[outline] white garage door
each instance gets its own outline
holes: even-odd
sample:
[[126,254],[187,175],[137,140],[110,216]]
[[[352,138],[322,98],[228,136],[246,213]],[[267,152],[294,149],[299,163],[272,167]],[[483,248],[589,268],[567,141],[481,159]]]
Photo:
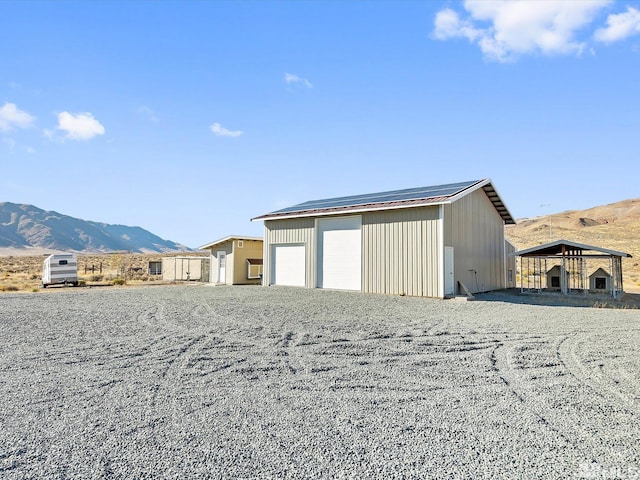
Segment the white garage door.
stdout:
[[272,273],[271,284],[276,285],[305,287],[305,246],[302,244],[294,245],[274,245],[272,248]]
[[323,288],[354,290],[361,290],[361,216],[356,216],[326,219],[319,219],[318,224],[318,287]]

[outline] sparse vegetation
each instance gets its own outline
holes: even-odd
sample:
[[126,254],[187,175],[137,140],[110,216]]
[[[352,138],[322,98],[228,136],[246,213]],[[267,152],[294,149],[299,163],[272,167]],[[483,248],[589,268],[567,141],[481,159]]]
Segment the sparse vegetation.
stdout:
[[[148,265],[150,261],[160,261],[163,257],[175,255],[202,255],[202,253],[189,253],[181,252],[169,254],[131,254],[127,253],[107,254],[78,254],[78,268],[79,286],[114,285],[114,279],[119,279],[119,284],[132,285],[162,281],[161,275],[148,275]],[[0,255],[0,292],[11,292],[15,291],[30,292],[41,287],[42,264],[47,255],[17,256],[19,255],[4,256]]]

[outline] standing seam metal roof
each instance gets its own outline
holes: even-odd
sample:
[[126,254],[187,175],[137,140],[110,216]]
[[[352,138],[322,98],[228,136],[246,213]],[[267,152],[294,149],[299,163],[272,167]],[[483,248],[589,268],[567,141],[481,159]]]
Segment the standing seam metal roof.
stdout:
[[252,220],[258,220],[340,213],[346,211],[361,211],[387,209],[446,203],[456,196],[475,186],[481,184],[487,196],[507,224],[515,222],[489,180],[485,179],[434,186],[422,187],[368,194],[309,201],[253,218]]

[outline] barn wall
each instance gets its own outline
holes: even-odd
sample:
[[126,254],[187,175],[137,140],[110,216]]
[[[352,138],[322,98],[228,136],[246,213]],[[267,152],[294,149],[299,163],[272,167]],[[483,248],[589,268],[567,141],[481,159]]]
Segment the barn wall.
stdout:
[[504,221],[481,188],[461,198],[453,203],[444,206],[444,245],[454,247],[454,270],[455,282],[460,281],[472,292],[486,291],[504,288],[506,284],[505,279],[505,252]]
[[440,259],[439,238],[440,224],[438,207],[434,206],[363,213],[362,218],[363,291],[384,294],[403,294],[415,296],[440,297],[442,289],[440,273],[443,267]]
[[305,244],[306,266],[306,287],[311,288],[315,287],[316,270],[315,265],[315,218],[293,218],[295,219],[271,220],[264,221],[265,230],[264,237],[263,260],[263,284],[268,285],[271,274],[271,245],[276,244]]

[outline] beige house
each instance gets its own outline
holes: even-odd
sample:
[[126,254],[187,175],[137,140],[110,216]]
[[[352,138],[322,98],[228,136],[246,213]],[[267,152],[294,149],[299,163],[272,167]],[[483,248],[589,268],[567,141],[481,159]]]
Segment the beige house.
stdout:
[[241,285],[254,284],[260,284],[262,279],[263,243],[263,239],[258,237],[238,236],[228,236],[214,242],[199,247],[200,250],[210,250],[210,273],[209,282],[216,284]]
[[312,201],[269,213],[252,219],[264,221],[264,284],[352,290],[376,293],[434,297],[442,298],[464,292],[478,292],[504,288],[508,285],[508,270],[514,266],[508,260],[503,225],[515,223],[490,180],[474,181]]

